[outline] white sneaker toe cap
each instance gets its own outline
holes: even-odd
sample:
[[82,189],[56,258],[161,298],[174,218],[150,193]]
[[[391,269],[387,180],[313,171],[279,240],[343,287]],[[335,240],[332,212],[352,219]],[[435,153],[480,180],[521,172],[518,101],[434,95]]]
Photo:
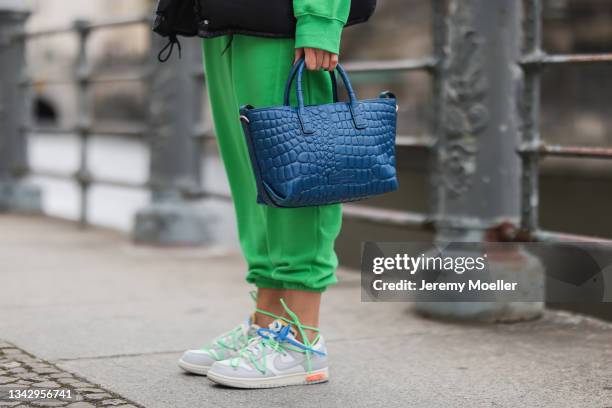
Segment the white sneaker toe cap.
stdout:
[[201,375],[206,375],[210,368],[216,361],[209,353],[203,350],[188,350],[181,357],[178,362],[179,367],[188,372]]

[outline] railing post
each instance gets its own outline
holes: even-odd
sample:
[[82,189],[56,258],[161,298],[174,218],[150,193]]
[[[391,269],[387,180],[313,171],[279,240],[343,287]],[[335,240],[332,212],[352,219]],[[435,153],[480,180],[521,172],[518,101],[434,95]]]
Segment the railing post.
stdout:
[[432,48],[435,64],[432,70],[432,116],[430,122],[431,130],[431,134],[434,135],[435,143],[432,149],[429,167],[430,176],[429,203],[429,215],[435,222],[435,218],[440,212],[439,206],[441,205],[439,186],[441,181],[440,167],[440,137],[442,122],[442,106],[444,91],[443,87],[445,70],[443,70],[446,56],[445,49],[447,37],[446,14],[446,8],[447,0],[432,0],[431,7],[432,17],[431,28],[433,39],[432,44]]
[[92,118],[90,98],[90,83],[91,68],[87,52],[88,40],[91,32],[90,23],[85,20],[76,20],[74,23],[74,28],[78,37],[78,47],[77,60],[75,70],[75,75],[77,82],[77,119],[76,130],[79,141],[79,167],[74,177],[78,184],[80,193],[79,218],[79,222],[82,227],[88,225],[89,213],[89,202],[88,198],[89,188],[91,184],[91,175],[88,166],[88,157],[87,150],[92,124]]
[[[434,181],[436,190],[436,238],[437,243],[468,242],[481,242],[491,239],[492,233],[504,222],[517,227],[520,221],[521,183],[521,163],[517,151],[520,139],[521,123],[520,107],[523,79],[520,67],[523,7],[520,1],[450,0],[447,19],[447,39],[439,69],[441,89],[438,93],[437,169]],[[519,320],[539,316],[544,305],[540,302],[495,302],[465,301],[445,302],[445,297],[441,293],[439,302],[419,302],[416,307],[419,312],[432,316],[470,320]],[[543,287],[543,278],[537,261],[525,255],[525,273],[530,287],[539,294]]]
[[166,63],[157,62],[157,51],[165,45],[165,41],[155,35],[151,43],[152,48],[148,82],[149,90],[149,102],[148,139],[150,147],[150,177],[149,181],[152,191],[151,203],[136,214],[133,237],[136,242],[153,244],[186,245],[201,244],[209,239],[209,228],[210,218],[189,203],[185,197],[201,192],[201,160],[202,155],[198,124],[202,115],[201,103],[204,90],[198,75],[194,73],[195,67],[201,71],[201,49],[198,40],[182,40],[182,58],[178,58],[176,46],[173,55]]
[[23,35],[25,22],[29,16],[29,10],[24,7],[24,2],[19,0],[0,0],[0,211],[41,212],[41,192],[39,188],[26,182],[24,178],[28,171],[27,154],[27,140],[23,132],[26,106],[22,84],[25,73],[25,39]]

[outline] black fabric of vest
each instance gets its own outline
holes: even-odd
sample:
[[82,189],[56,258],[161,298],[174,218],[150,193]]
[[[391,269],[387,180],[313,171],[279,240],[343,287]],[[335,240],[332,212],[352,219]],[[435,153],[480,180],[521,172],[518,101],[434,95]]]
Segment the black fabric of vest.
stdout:
[[[153,30],[164,37],[170,37],[172,41],[176,41],[176,36],[197,36],[208,38],[231,34],[241,34],[265,37],[290,38],[295,36],[296,20],[293,14],[293,0],[159,0]],[[346,26],[365,22],[370,18],[376,8],[376,0],[351,0],[351,10]]]
[[176,36],[195,36],[198,32],[198,24],[196,0],[158,0],[158,3],[152,28],[154,32],[164,37],[176,38]]

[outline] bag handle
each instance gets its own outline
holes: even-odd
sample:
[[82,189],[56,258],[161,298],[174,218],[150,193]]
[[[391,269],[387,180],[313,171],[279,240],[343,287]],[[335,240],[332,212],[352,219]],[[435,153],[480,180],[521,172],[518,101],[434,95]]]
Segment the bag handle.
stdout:
[[[304,134],[310,134],[314,133],[314,129],[305,108],[302,83],[302,79],[305,62],[302,57],[293,67],[286,85],[285,96],[285,106],[289,106],[289,91],[296,74],[294,71],[297,71],[296,92],[298,103],[298,115]],[[356,129],[366,129],[367,123],[362,113],[361,105],[358,100],[346,72],[339,63],[336,69],[340,75],[346,87],[350,100],[349,105],[354,125]],[[334,101],[337,101],[337,85],[333,72],[331,72],[334,97]]]
[[[287,80],[284,93],[284,97],[283,101],[285,106],[290,106],[290,94],[292,82],[294,81],[298,71],[299,65],[299,59],[292,67]],[[332,89],[333,101],[338,103],[338,98],[337,81],[335,71],[329,71],[330,76],[332,85]]]

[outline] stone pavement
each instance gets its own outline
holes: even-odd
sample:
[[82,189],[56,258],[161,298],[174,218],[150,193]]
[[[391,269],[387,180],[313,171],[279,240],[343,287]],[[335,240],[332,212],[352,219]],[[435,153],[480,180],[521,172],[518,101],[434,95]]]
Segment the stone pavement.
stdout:
[[[340,271],[340,283],[324,295],[322,329],[328,341],[331,363],[331,382],[321,385],[270,390],[242,391],[215,386],[205,378],[181,373],[175,362],[184,348],[198,346],[217,333],[233,327],[252,307],[243,278],[245,266],[237,254],[215,247],[199,249],[162,249],[135,247],[120,233],[99,229],[82,231],[70,223],[44,218],[0,215],[0,338],[11,344],[3,344],[2,364],[7,363],[7,355],[24,355],[41,366],[24,364],[25,371],[50,364],[52,372],[31,378],[43,383],[54,374],[70,373],[90,389],[79,403],[99,405],[113,399],[143,407],[377,407],[612,407],[612,325],[578,315],[550,311],[540,321],[509,325],[459,325],[422,319],[414,315],[406,303],[361,303],[358,274]],[[15,373],[2,366],[2,377],[14,378]],[[87,398],[87,394],[109,394],[97,401]]]
[[50,363],[29,354],[4,341],[0,341],[0,390],[4,390],[3,396],[8,396],[8,389],[19,390],[37,389],[44,390],[71,390],[70,398],[35,398],[19,400],[0,399],[0,407],[13,407],[17,408],[30,406],[37,407],[96,408],[94,407],[135,408],[139,405],[130,402],[114,393],[73,374],[65,371]]

